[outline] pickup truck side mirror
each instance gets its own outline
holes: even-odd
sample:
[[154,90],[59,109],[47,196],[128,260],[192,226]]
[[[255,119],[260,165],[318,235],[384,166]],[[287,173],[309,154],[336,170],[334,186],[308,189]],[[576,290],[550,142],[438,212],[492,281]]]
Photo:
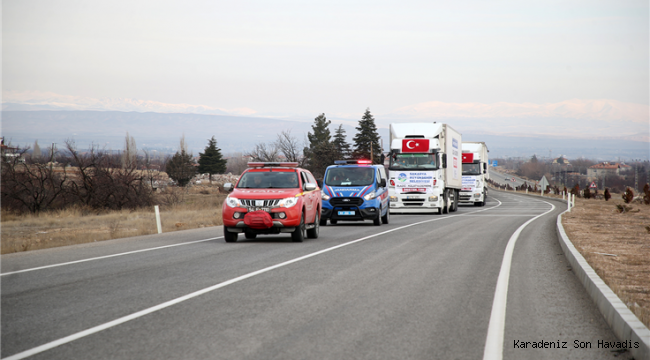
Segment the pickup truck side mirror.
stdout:
[[386,187],[386,179],[381,179],[379,185],[381,187]]
[[231,192],[234,188],[233,184],[231,183],[225,183],[223,187],[224,190],[228,192]]
[[316,189],[317,188],[317,184],[313,183],[306,183],[304,187],[305,189],[305,191],[312,191]]

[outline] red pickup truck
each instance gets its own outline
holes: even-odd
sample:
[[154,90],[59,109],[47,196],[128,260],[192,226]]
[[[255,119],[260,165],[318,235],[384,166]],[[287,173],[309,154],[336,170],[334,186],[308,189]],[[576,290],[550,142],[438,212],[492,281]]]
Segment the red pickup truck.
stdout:
[[310,238],[317,238],[319,234],[319,228],[321,213],[321,191],[313,175],[307,170],[297,167],[299,163],[289,162],[248,162],[249,168],[244,171],[236,185],[230,183],[224,184],[224,189],[230,193],[223,203],[222,212],[224,236],[226,242],[233,242],[237,241],[239,233],[244,233],[246,239],[254,239],[260,234],[271,234],[290,233],[293,242],[302,242],[306,236]]

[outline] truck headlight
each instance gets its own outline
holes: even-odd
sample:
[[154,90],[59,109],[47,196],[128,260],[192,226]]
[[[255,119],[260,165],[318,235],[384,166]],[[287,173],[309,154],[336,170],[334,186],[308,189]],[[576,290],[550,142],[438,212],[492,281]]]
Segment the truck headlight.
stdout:
[[374,191],[372,192],[371,192],[363,197],[366,201],[374,199],[376,197],[376,193]]
[[230,207],[239,207],[240,205],[240,203],[238,199],[233,197],[227,197],[226,200],[226,204]]
[[298,201],[298,198],[296,197],[289,197],[291,198],[286,198],[281,200],[279,203],[279,207],[283,207],[288,208],[292,207],[296,205]]
[[430,196],[429,199],[430,202],[434,202],[438,201],[438,196],[434,195],[432,196]]
[[396,196],[390,196],[389,201],[392,202],[396,202],[398,201],[398,197]]
[[321,195],[322,200],[329,200],[330,198],[330,196],[324,193],[322,193],[322,197]]

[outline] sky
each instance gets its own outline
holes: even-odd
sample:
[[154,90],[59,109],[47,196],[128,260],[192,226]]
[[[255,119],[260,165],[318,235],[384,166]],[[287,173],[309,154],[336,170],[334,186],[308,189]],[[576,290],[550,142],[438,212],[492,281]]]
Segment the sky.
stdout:
[[[329,118],[354,124],[368,107],[383,128],[393,121],[458,121],[459,127],[504,134],[539,133],[559,135],[577,131],[591,123],[587,136],[616,132],[635,140],[650,142],[650,84],[649,71],[650,18],[649,1],[602,0],[528,1],[332,1],[60,1],[2,0],[2,103],[57,106],[64,109],[175,112],[277,117],[311,122],[322,112]],[[553,127],[545,129],[538,124],[552,121]]]

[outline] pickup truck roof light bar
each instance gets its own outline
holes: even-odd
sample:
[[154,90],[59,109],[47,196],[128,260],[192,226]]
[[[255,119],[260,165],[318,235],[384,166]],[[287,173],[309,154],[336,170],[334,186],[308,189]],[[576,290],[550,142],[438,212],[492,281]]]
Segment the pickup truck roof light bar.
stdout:
[[298,166],[298,162],[248,162],[248,167],[254,168],[273,167],[283,167],[294,168]]

